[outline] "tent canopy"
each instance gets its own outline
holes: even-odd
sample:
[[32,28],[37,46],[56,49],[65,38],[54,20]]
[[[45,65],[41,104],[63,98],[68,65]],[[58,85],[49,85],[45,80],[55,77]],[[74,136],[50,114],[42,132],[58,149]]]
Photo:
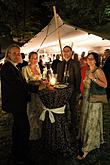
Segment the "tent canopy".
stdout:
[[76,48],[85,48],[92,49],[99,48],[103,46],[108,47],[110,46],[110,41],[102,38],[100,34],[99,35],[99,36],[93,34],[93,31],[92,33],[81,29],[77,27],[68,25],[69,24],[64,23],[64,22],[57,14],[57,19],[58,27],[56,28],[54,16],[48,25],[25,44],[21,47],[21,52],[27,54],[32,51],[39,51],[45,50],[46,52],[50,52],[49,51],[54,54],[55,53],[59,53],[61,52],[60,49],[58,37],[58,31],[59,31],[61,43],[62,47],[66,45],[70,45],[73,49]]

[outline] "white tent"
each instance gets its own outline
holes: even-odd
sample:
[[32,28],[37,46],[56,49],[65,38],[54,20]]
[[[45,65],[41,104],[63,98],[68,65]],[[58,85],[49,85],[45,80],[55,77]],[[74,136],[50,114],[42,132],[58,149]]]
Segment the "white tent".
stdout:
[[102,48],[102,47],[106,48],[110,47],[110,42],[109,40],[101,39],[103,38],[92,34],[91,32],[83,31],[82,29],[72,26],[69,25],[63,22],[61,18],[57,14],[58,29],[56,29],[55,21],[54,16],[48,25],[40,32],[34,36],[34,37],[21,47],[21,52],[23,52],[26,54],[27,54],[32,51],[38,51],[44,53],[44,52],[49,53],[55,54],[56,53],[60,53],[60,48],[58,39],[58,35],[57,30],[59,30],[59,31],[61,42],[62,47],[66,45],[72,46],[72,47],[77,53],[78,48],[80,51],[91,50],[97,49],[98,50]]

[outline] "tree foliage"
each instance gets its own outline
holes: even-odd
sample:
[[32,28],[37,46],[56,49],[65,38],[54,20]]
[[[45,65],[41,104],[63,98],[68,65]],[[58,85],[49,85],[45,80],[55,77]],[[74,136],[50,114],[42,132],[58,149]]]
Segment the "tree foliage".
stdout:
[[11,28],[11,33],[12,31],[13,38],[17,38],[20,42],[20,40],[25,42],[27,40],[41,30],[47,24],[50,19],[51,14],[51,10],[49,10],[49,6],[51,5],[51,1],[48,0],[48,1],[44,3],[43,4],[44,0],[36,0],[0,0],[0,22],[2,22],[6,24]]
[[43,28],[48,24],[53,15],[53,10],[52,5],[56,3],[56,7],[57,11],[62,18],[69,23],[77,26],[83,28],[94,30],[110,21],[110,0],[0,0],[0,22],[5,24],[9,26],[10,27],[13,38],[17,38],[20,41],[25,42],[31,38]]
[[63,2],[62,4],[62,0],[59,0],[57,3],[58,8],[61,16],[72,24],[78,26],[91,29],[96,28],[104,24],[110,20],[110,1],[104,0],[71,0],[63,0]]

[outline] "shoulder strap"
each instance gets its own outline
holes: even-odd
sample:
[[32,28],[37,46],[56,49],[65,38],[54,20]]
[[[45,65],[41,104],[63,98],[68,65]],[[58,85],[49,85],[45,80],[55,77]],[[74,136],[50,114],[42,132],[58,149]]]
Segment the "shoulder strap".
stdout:
[[98,68],[97,66],[92,72],[93,73],[95,73]]

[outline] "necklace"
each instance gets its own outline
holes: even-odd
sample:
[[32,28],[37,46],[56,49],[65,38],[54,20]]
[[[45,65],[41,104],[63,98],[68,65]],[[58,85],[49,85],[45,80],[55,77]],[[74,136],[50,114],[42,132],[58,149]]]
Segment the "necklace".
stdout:
[[30,65],[31,72],[32,72],[34,76],[36,75],[40,75],[39,74],[37,70],[36,66],[32,66]]

